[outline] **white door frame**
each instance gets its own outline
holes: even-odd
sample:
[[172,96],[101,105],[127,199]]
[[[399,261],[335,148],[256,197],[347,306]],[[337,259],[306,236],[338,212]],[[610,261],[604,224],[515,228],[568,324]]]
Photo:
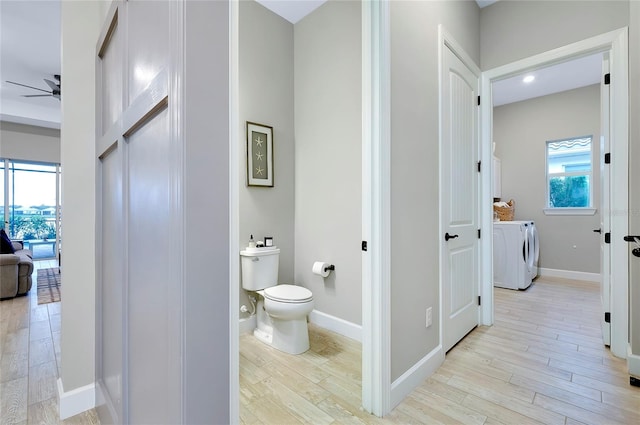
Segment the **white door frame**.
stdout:
[[[362,405],[365,410],[381,417],[390,411],[390,217],[390,18],[388,2],[362,2],[362,235],[362,240],[368,242],[368,251],[362,253]],[[230,280],[230,331],[229,350],[230,396],[230,424],[239,423],[239,315],[238,311],[239,287],[239,193],[240,189],[238,140],[240,131],[238,95],[239,87],[239,3],[233,0],[230,4],[230,150],[229,166],[230,180]]]
[[[610,143],[611,159],[611,205],[615,205],[615,210],[609,211],[611,223],[611,350],[615,356],[627,358],[628,330],[628,248],[623,240],[628,229],[628,28],[619,29],[486,71],[482,74],[481,93],[481,123],[482,163],[492,164],[492,110],[491,83],[520,73],[594,53],[607,51],[611,51],[611,139]],[[488,255],[483,257],[482,270],[482,323],[489,326],[493,323],[493,270],[492,257]],[[492,200],[491,186],[493,170],[482,175],[482,199]],[[492,225],[492,210],[491,203],[485,202],[482,209],[482,228],[490,229]],[[492,232],[486,231],[487,237],[482,239],[482,251],[492,253],[493,245]]]
[[390,311],[390,162],[390,21],[389,2],[376,2],[362,2],[362,206],[362,238],[368,245],[362,256],[362,406],[367,411],[381,417],[391,410],[390,324],[391,320]]
[[229,312],[230,331],[229,336],[229,424],[236,424],[240,423],[240,401],[239,394],[240,390],[239,377],[239,305],[240,283],[240,265],[239,254],[240,250],[239,231],[239,212],[240,174],[239,153],[240,127],[239,94],[239,1],[229,1],[229,8],[229,122],[229,251],[229,301],[230,305]]

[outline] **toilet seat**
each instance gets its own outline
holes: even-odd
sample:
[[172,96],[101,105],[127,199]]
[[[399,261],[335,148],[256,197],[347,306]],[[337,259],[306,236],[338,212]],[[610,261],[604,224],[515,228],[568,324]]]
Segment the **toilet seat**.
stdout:
[[283,284],[263,289],[263,295],[264,297],[273,301],[285,303],[304,303],[312,300],[312,292],[306,288],[299,286],[286,284]]

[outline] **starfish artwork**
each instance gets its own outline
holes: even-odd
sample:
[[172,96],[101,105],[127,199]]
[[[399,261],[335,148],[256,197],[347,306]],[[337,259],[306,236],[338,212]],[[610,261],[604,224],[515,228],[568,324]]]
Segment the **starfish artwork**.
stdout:
[[256,144],[258,147],[262,147],[262,145],[264,142],[261,137],[262,136],[258,136],[255,140]]
[[256,173],[259,175],[263,175],[264,169],[260,167],[257,167],[256,169]]
[[256,154],[256,158],[257,160],[262,161],[264,154],[260,152],[259,152],[257,153]]

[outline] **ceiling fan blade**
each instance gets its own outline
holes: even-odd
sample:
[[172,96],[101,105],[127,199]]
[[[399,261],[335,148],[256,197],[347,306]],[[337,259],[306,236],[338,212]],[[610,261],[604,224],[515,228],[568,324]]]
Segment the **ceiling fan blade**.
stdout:
[[12,84],[29,88],[41,91],[47,93],[52,93],[46,90],[31,86],[23,84],[10,81],[5,81],[8,83]]
[[52,81],[47,79],[44,79],[44,81],[48,84],[52,91],[58,91],[60,90],[60,86]]
[[54,95],[51,94],[46,94],[42,95],[22,95],[22,97],[50,97]]

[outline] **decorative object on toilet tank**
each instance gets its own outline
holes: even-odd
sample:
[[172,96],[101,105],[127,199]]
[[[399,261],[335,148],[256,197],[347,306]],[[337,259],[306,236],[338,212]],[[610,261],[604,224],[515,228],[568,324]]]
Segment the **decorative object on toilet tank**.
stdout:
[[246,125],[247,139],[247,182],[248,186],[253,186],[274,187],[274,182],[273,177],[274,173],[273,166],[273,129],[272,127],[247,121]]

